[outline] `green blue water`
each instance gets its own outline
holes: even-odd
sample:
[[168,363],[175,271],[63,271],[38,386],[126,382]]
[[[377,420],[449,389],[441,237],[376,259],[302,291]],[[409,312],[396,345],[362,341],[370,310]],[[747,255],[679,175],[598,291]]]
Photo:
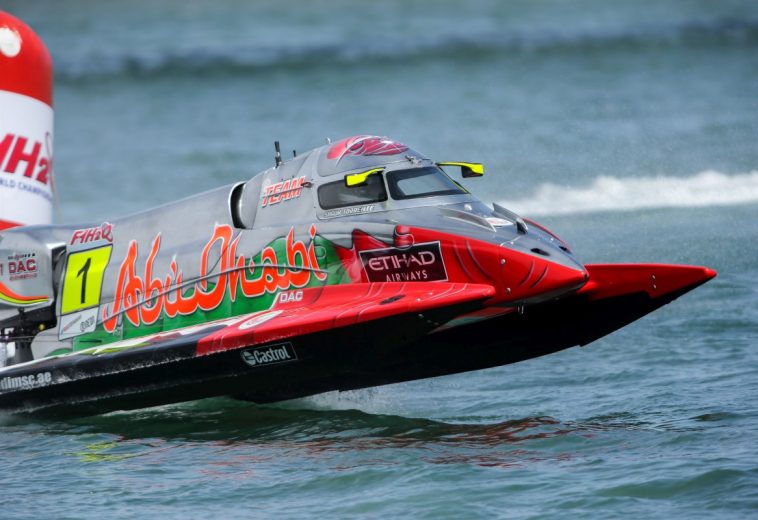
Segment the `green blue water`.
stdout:
[[0,518],[288,518],[292,517],[549,518],[752,518],[758,511],[758,62],[758,4],[750,1],[511,1],[475,0],[359,2],[343,0],[128,2],[0,0],[0,6],[28,22],[47,42],[55,61],[55,167],[62,222],[100,221],[248,177],[273,164],[273,140],[300,151],[359,132],[388,135],[440,160],[484,161],[488,175],[466,183],[473,193],[536,218],[565,239],[584,262],[666,262],[705,265],[719,270],[718,278],[646,318],[586,347],[491,370],[340,394],[330,394],[266,407],[222,399],[60,422],[0,417]]

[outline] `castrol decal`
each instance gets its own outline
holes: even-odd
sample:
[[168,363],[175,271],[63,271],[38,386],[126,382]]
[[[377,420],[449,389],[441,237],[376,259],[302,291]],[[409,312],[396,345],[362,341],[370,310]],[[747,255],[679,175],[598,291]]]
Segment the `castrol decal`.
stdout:
[[272,364],[289,362],[298,360],[296,353],[291,342],[281,343],[281,344],[258,347],[242,350],[240,354],[244,362],[251,367],[258,367]]
[[6,91],[0,90],[0,221],[8,221],[25,225],[52,223],[53,193],[52,189],[53,149],[52,127],[53,123],[53,111],[50,106],[34,98]]

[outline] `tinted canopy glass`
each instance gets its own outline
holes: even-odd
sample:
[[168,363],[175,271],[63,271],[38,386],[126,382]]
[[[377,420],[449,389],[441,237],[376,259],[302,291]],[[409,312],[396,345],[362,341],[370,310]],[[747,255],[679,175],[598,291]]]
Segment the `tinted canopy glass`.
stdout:
[[467,194],[466,190],[453,181],[441,170],[437,167],[427,167],[393,171],[387,174],[388,185],[392,198],[398,200],[422,197]]
[[365,184],[360,186],[346,187],[344,179],[323,185],[319,187],[318,192],[319,204],[324,209],[331,209],[358,204],[362,204],[374,202],[379,202],[387,200],[387,195],[381,173],[367,176]]

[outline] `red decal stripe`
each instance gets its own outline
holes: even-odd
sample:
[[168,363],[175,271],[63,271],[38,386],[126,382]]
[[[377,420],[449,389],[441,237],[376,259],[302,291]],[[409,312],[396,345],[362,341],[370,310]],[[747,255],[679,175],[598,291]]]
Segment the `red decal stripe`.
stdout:
[[19,226],[22,224],[14,222],[1,219],[0,220],[0,231],[4,229],[7,229]]
[[31,296],[24,296],[16,293],[7,287],[0,281],[0,300],[3,300],[13,304],[22,305],[29,305],[38,303],[42,303],[48,300],[47,295]]

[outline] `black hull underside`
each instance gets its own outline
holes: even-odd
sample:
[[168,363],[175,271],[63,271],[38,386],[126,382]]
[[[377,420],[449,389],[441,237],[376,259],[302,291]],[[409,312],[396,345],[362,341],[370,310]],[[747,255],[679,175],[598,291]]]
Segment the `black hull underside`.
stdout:
[[[195,355],[198,338],[188,337],[157,348],[144,347],[129,351],[69,360],[65,358],[51,359],[27,369],[28,374],[52,371],[59,383],[0,394],[0,409],[13,413],[60,416],[79,416],[146,407],[220,396],[230,396],[260,403],[269,403],[336,390],[349,390],[476,370],[514,363],[592,342],[666,304],[691,288],[653,299],[645,293],[634,293],[610,299],[587,301],[580,295],[556,302],[530,306],[523,314],[515,313],[430,334],[437,325],[468,309],[461,307],[420,315],[406,314],[359,325],[332,329],[285,340],[297,355],[297,360],[251,367],[241,357],[244,347],[199,357]],[[25,373],[20,366],[16,376]]]

